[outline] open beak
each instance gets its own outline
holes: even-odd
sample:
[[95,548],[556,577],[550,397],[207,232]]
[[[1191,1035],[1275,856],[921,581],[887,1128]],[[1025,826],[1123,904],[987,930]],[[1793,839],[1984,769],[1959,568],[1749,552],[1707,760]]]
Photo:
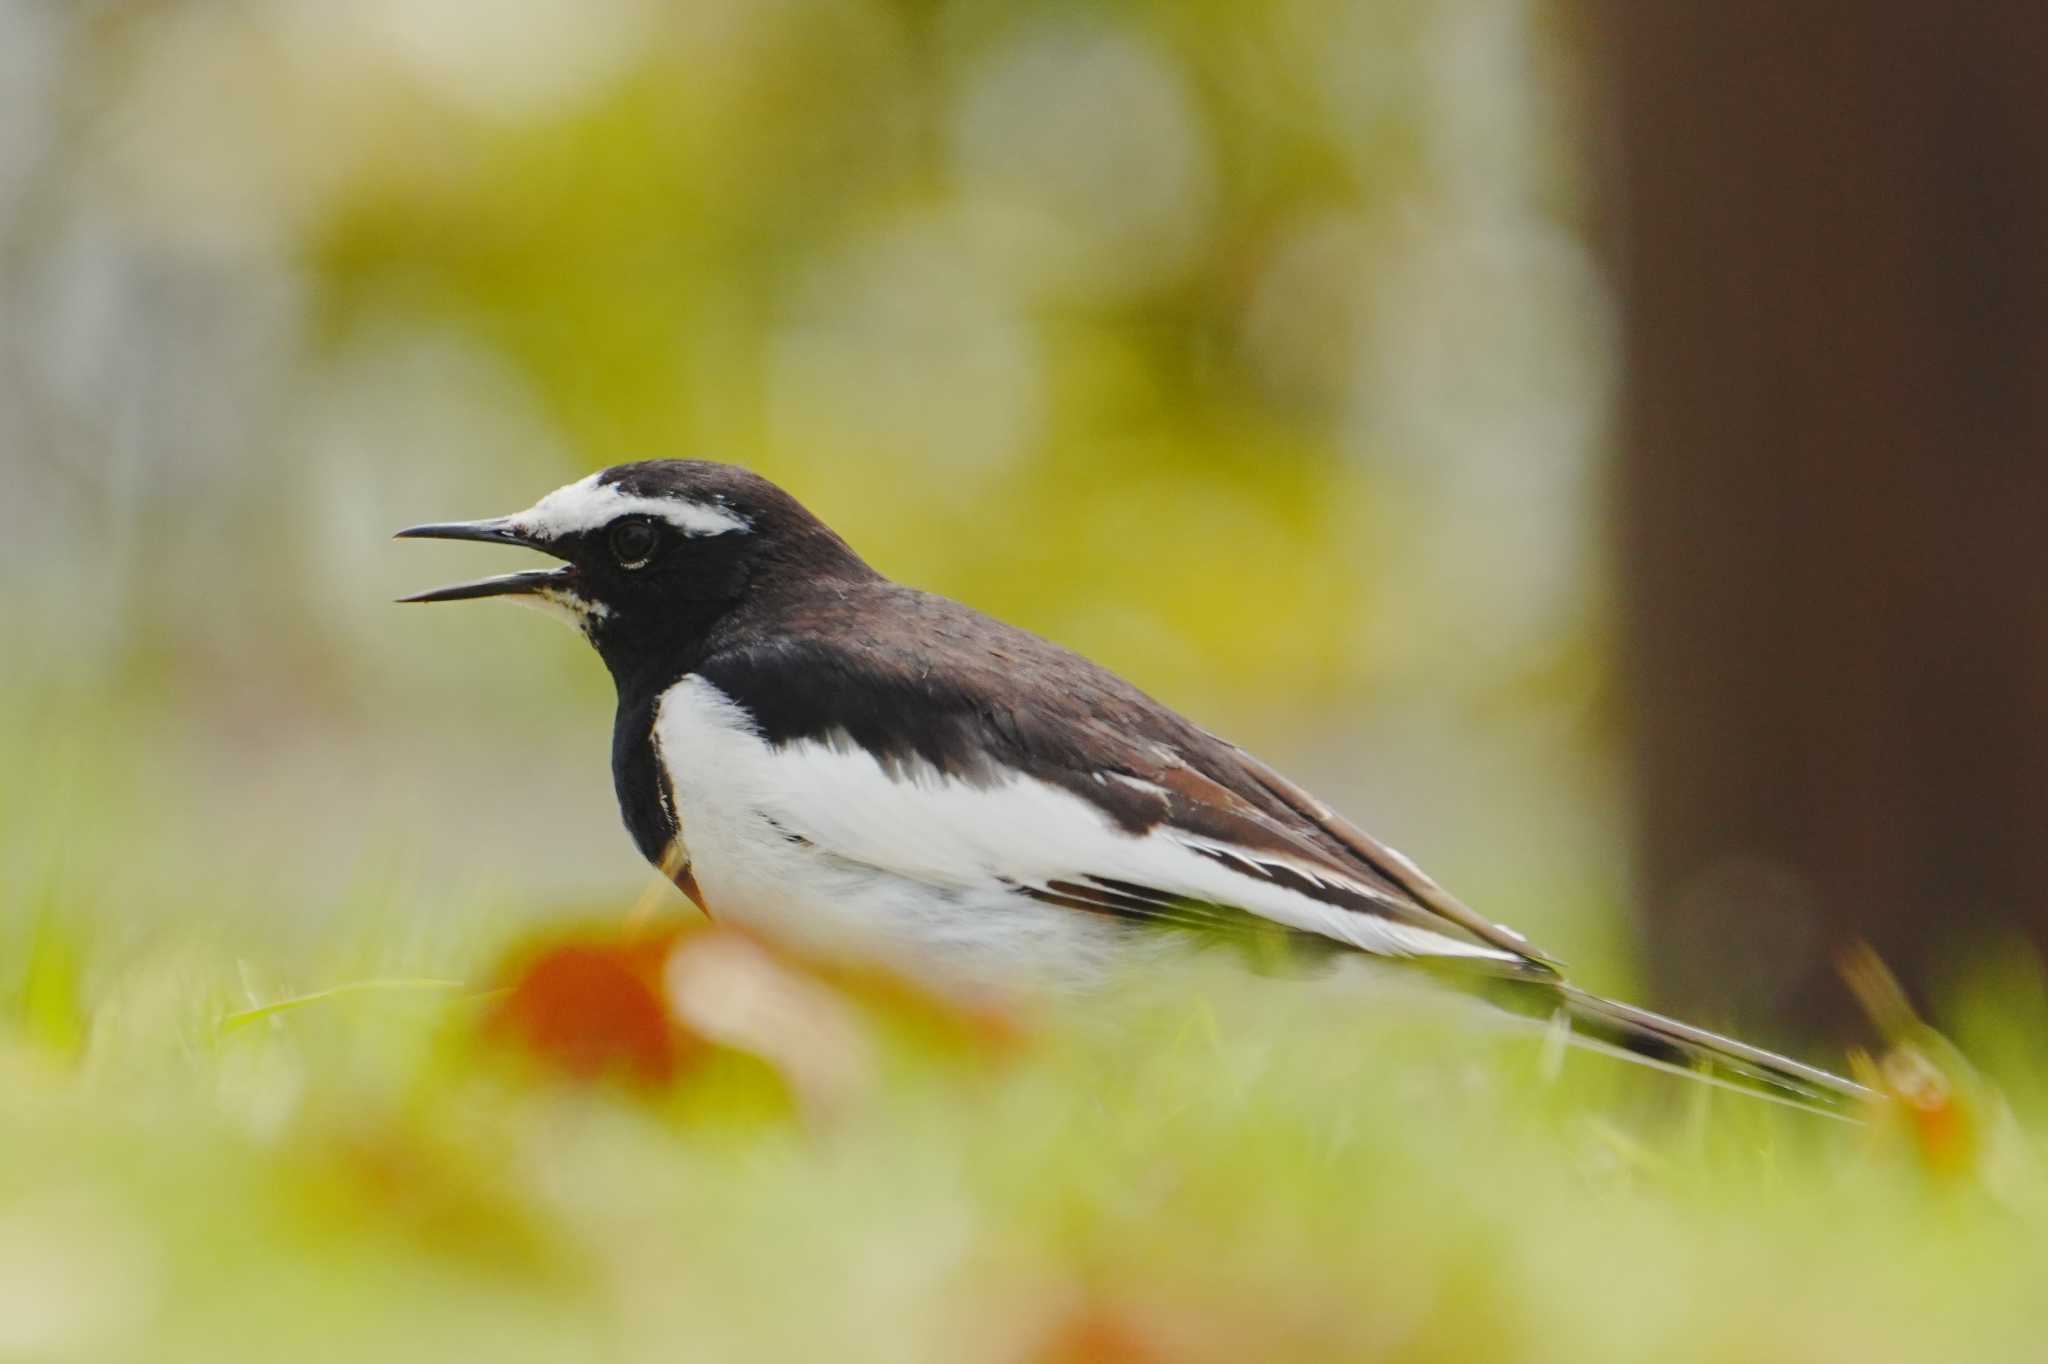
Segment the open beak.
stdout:
[[[515,572],[440,588],[399,598],[400,602],[411,603],[455,601],[501,596],[556,596],[573,582],[573,569],[566,564],[562,568]],[[521,532],[509,517],[488,520],[420,525],[398,531],[395,538],[417,538],[479,541],[514,545],[554,554],[548,543]]]

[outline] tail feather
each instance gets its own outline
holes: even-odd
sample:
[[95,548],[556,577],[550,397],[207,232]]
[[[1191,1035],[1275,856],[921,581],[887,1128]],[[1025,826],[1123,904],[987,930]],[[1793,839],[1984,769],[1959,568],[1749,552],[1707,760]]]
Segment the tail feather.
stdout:
[[1640,1008],[1597,996],[1567,984],[1558,984],[1557,995],[1575,1033],[1641,1058],[1689,1070],[1704,1070],[1714,1078],[1836,1113],[1875,1098],[1866,1087],[1817,1067]]

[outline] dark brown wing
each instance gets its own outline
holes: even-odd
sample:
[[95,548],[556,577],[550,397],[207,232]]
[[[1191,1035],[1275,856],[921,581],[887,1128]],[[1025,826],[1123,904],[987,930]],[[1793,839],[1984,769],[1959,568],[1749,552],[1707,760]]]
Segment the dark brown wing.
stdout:
[[1249,778],[1300,819],[1343,848],[1356,865],[1368,868],[1435,915],[1454,924],[1479,941],[1553,968],[1559,964],[1514,930],[1486,919],[1452,895],[1404,854],[1376,840],[1269,765],[1242,750],[1233,749]]

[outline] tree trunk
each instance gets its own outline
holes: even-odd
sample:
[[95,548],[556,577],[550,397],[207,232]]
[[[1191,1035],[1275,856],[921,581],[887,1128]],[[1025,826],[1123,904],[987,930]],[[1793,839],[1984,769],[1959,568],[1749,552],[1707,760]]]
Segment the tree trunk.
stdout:
[[1641,889],[1655,988],[1669,1005],[1782,1034],[1845,1032],[1853,1011],[1832,956],[1859,936],[1873,944],[1924,1004],[1954,964],[2015,940],[2048,943],[2048,5],[1983,0],[1789,4],[1760,0],[1601,0],[1593,28],[1607,69],[1608,194],[1629,338],[1619,510],[1627,688],[1636,728]]

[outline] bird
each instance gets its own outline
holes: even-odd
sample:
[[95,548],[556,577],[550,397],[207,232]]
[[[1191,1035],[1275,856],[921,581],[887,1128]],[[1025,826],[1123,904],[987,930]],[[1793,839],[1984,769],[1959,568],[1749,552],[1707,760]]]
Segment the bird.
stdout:
[[610,760],[621,817],[638,850],[708,915],[806,946],[864,955],[973,990],[1080,988],[1147,964],[1157,944],[1235,942],[1257,957],[1277,944],[1303,960],[1365,957],[1418,969],[1515,1012],[1561,1024],[1575,1040],[1806,1106],[1840,1112],[1871,1099],[1865,1087],[1806,1063],[1583,989],[1527,938],[1468,907],[1414,864],[1258,757],[1211,733],[1087,657],[948,598],[889,580],[785,489],[738,464],[661,458],[609,467],[553,491],[511,516],[410,526],[398,538],[480,541],[535,550],[560,562],[400,597],[411,604],[503,598],[562,618],[594,646],[617,688]]

